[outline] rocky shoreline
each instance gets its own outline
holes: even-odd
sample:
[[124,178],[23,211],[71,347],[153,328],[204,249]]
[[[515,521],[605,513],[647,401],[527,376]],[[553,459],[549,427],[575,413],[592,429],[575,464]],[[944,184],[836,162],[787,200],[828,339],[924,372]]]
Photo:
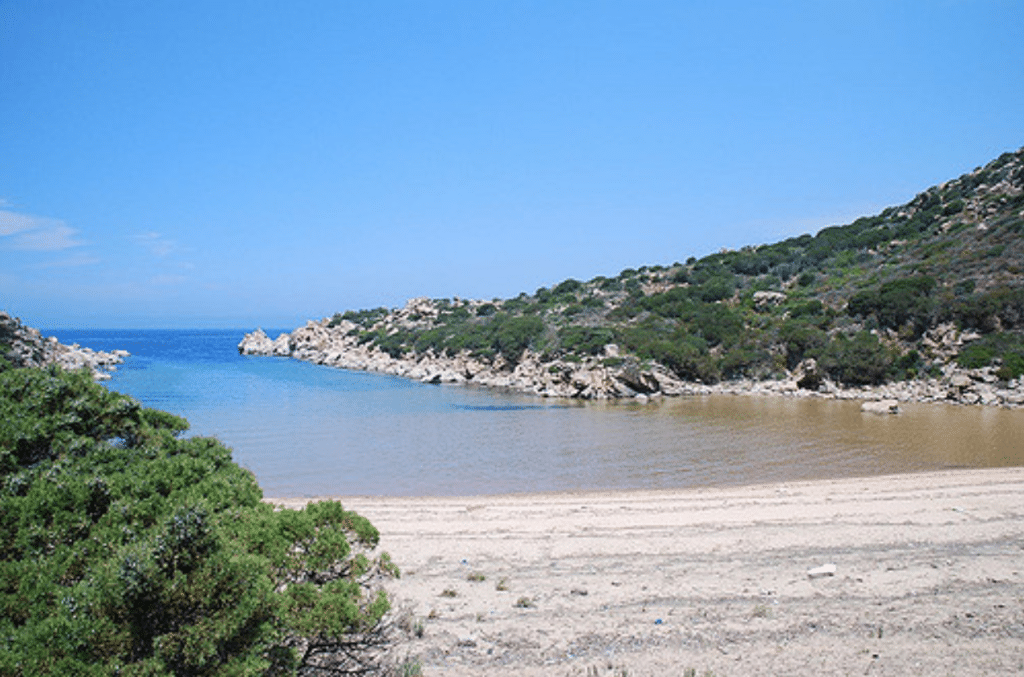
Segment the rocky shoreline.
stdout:
[[[808,359],[780,380],[740,380],[706,384],[682,381],[660,364],[642,364],[613,345],[606,346],[603,355],[564,359],[544,360],[542,356],[527,349],[515,364],[498,355],[493,359],[472,356],[467,350],[454,356],[437,355],[430,351],[395,358],[372,342],[360,341],[360,326],[350,321],[324,318],[272,339],[261,328],[244,336],[237,348],[244,355],[288,357],[331,367],[393,375],[427,383],[470,384],[544,397],[605,400],[630,398],[642,402],[659,397],[723,394],[799,397],[865,401],[864,410],[882,413],[897,412],[899,402],[939,402],[1019,408],[1024,406],[1024,378],[1000,383],[993,367],[962,369],[953,361],[963,343],[972,339],[950,326],[939,327],[927,338],[934,346],[934,353],[945,358],[937,377],[872,386],[844,387],[826,378],[813,378],[816,388],[804,387],[817,366]],[[415,299],[404,308],[391,312],[393,322],[422,313],[422,300]]]
[[0,347],[3,351],[0,357],[4,358],[15,367],[40,367],[55,364],[67,370],[89,369],[95,380],[107,380],[111,378],[110,374],[130,353],[124,350],[106,351],[95,351],[77,344],[67,345],[61,344],[56,337],[43,337],[37,329],[24,326],[19,319],[11,316],[7,312],[0,311]]

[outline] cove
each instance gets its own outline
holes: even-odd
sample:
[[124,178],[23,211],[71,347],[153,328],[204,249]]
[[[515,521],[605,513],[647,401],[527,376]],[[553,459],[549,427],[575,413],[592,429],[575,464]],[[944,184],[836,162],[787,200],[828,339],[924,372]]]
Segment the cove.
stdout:
[[665,489],[903,473],[957,467],[1024,466],[1024,411],[939,404],[904,405],[900,416],[862,414],[859,402],[721,395],[659,399],[643,405],[629,401],[587,402],[543,399],[466,386],[426,385],[394,377],[333,369],[284,358],[238,356],[236,348],[241,330],[64,330],[43,333],[99,350],[126,349],[133,354],[106,385],[145,404],[186,417],[193,426],[188,434],[216,436],[233,449],[235,461],[254,472],[267,496],[283,497],[375,495],[389,496],[501,494],[610,489]]

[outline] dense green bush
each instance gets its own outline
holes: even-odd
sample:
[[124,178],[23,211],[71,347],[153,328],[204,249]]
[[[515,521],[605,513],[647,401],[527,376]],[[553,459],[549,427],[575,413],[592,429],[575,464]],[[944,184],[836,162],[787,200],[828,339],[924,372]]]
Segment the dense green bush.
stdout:
[[714,276],[703,283],[698,287],[696,293],[702,301],[710,303],[726,299],[732,296],[736,288],[736,277],[728,274]]
[[570,278],[556,285],[552,290],[553,295],[563,297],[569,295],[573,295],[582,290],[584,286],[583,283],[577,280]]
[[806,271],[801,273],[796,283],[801,287],[807,287],[813,284],[818,276],[814,272],[810,271]]
[[825,347],[819,360],[819,367],[838,382],[847,385],[875,385],[883,383],[887,380],[893,367],[894,358],[890,351],[883,345],[876,336],[863,330],[851,338],[840,335]]
[[761,369],[769,365],[771,356],[764,350],[749,346],[738,346],[725,352],[720,358],[719,367],[722,377],[729,379],[744,377],[756,377]]
[[976,329],[985,333],[989,333],[1003,330],[1024,328],[1024,288],[1013,288],[1001,286],[982,293],[959,296],[940,312],[941,319],[955,321],[964,328]]
[[452,355],[467,349],[472,354],[479,356],[490,356],[499,353],[507,360],[513,363],[518,362],[524,350],[532,346],[545,329],[544,321],[536,316],[513,316],[506,313],[498,313],[482,322],[470,324],[459,324],[442,326],[420,334],[415,343],[416,349],[421,351],[428,347]]
[[911,350],[895,359],[894,366],[896,377],[904,380],[911,379],[918,377],[923,366],[923,360],[920,354],[915,350]]
[[697,308],[692,321],[692,331],[700,335],[710,346],[721,345],[730,346],[739,341],[744,331],[744,323],[739,314],[727,306],[719,304],[703,304]]
[[564,351],[580,354],[595,355],[602,353],[606,345],[614,342],[614,332],[608,328],[596,328],[571,325],[558,330],[559,343]]
[[828,328],[836,313],[822,304],[819,300],[813,299],[806,301],[795,301],[783,307],[784,309],[788,309],[789,319],[796,320],[812,325],[821,329]]
[[507,316],[498,316],[491,328],[492,334],[492,347],[511,362],[517,362],[525,350],[533,345],[534,341],[542,334],[545,328],[544,322],[539,317],[513,317]]
[[1003,355],[1003,363],[997,371],[996,374],[998,378],[1007,381],[1021,377],[1024,373],[1024,350],[1017,352],[1009,352]]
[[354,311],[351,310],[341,314],[336,313],[329,324],[331,326],[336,326],[342,320],[346,320],[367,328],[371,327],[375,323],[382,319],[388,314],[388,309],[381,307],[377,307],[379,308]]
[[863,317],[874,314],[880,326],[897,329],[909,324],[918,337],[934,320],[934,304],[931,294],[936,285],[935,279],[927,275],[900,279],[885,283],[876,291],[867,291],[856,294],[848,302],[847,311],[850,315]]
[[720,369],[715,359],[709,354],[707,343],[698,336],[688,333],[682,328],[671,328],[653,323],[647,323],[621,331],[618,341],[630,351],[644,359],[651,359],[661,364],[683,379],[711,383],[717,382],[721,377]]
[[692,299],[690,287],[676,287],[667,291],[643,297],[638,302],[638,306],[660,317],[681,319],[686,320],[692,318],[698,304]]
[[779,329],[778,339],[784,345],[786,352],[786,364],[789,369],[793,369],[804,359],[808,357],[818,357],[829,341],[827,334],[817,327],[805,321],[791,320],[784,323]]
[[982,343],[974,343],[963,349],[957,357],[957,362],[959,366],[969,369],[976,369],[989,366],[995,356],[992,346]]
[[367,667],[371,649],[380,642],[389,600],[373,586],[378,576],[397,573],[385,555],[371,556],[379,535],[366,520],[334,503],[314,504],[301,511],[277,511],[263,502],[254,477],[231,461],[229,450],[211,438],[179,439],[188,422],[148,408],[93,383],[86,372],[68,373],[54,367],[46,370],[16,369],[0,373],[0,675],[134,674],[165,675],[328,674]]
[[1024,335],[1013,332],[1006,332],[995,334],[991,334],[966,346],[957,357],[957,362],[962,368],[975,369],[994,365],[997,361],[1001,364],[997,370],[997,376],[1003,380],[1010,380],[1024,375]]

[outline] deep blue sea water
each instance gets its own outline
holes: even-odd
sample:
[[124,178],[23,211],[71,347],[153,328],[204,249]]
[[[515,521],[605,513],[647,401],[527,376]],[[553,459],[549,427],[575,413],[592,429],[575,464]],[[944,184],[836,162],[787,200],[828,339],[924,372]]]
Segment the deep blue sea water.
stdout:
[[64,343],[76,343],[98,350],[125,349],[133,353],[105,385],[151,406],[186,417],[192,425],[188,434],[216,436],[233,450],[235,460],[255,473],[267,496],[366,495],[465,495],[601,489],[672,488],[904,472],[945,467],[1024,465],[1024,413],[981,408],[933,406],[910,407],[899,417],[863,416],[857,403],[728,396],[673,399],[654,404],[553,401],[473,387],[426,385],[400,378],[327,368],[285,358],[240,356],[236,347],[246,330],[44,330]]

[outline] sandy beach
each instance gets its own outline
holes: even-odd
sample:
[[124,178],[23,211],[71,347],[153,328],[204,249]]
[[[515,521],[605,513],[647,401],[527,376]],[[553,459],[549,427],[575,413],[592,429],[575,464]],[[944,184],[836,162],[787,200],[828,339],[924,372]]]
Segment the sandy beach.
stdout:
[[[346,506],[368,517],[382,534],[381,545],[402,568],[402,577],[388,585],[396,606],[408,614],[410,634],[396,650],[395,660],[419,664],[424,675],[683,675],[874,675],[983,675],[1024,673],[1024,467],[710,489],[439,498],[339,497]],[[309,499],[270,499],[273,503],[297,506]]]

